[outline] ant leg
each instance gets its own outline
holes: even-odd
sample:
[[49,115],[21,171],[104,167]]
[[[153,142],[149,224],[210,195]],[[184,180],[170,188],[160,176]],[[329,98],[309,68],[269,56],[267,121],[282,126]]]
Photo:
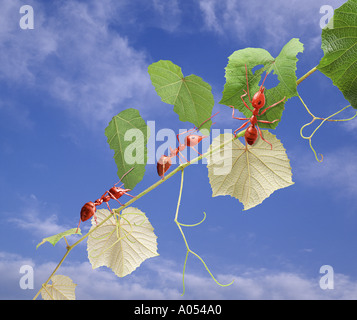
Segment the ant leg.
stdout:
[[135,196],[133,196],[126,192],[123,193],[133,198],[135,198]]
[[114,200],[115,200],[122,206],[124,205],[117,199],[115,197]]
[[262,133],[259,127],[260,126],[256,126],[258,129],[261,139],[267,143],[271,146],[271,151],[272,149],[272,144],[270,142],[263,138]]
[[247,121],[240,127],[234,131],[234,135],[236,138],[237,133],[236,135],[236,132],[244,128],[250,121],[249,120]]
[[[122,207],[123,205],[118,199],[113,196],[113,194],[112,194],[108,191],[106,192],[110,195],[111,199],[113,199],[117,201]],[[109,206],[107,202],[106,201],[107,206]]]
[[184,161],[180,158],[180,154],[186,162],[188,162],[188,161],[181,152],[182,150],[183,150],[186,148],[185,144],[181,151],[180,152],[180,149],[181,143],[180,146],[174,150],[170,147],[170,156],[169,156],[171,159],[177,156],[178,157],[180,162],[184,163]]
[[175,150],[172,149],[170,145],[169,150],[170,148],[170,153],[169,157],[172,158],[176,156],[179,150],[179,148],[175,148]]
[[198,151],[198,150],[193,147],[195,146],[191,146],[192,149],[196,151],[199,155],[203,155],[199,152]]
[[[246,77],[247,91],[245,95],[241,96],[241,100],[242,99],[244,103],[245,104],[244,100],[242,98],[244,96],[247,94],[248,94],[249,101],[251,104],[251,98],[249,92],[248,76],[248,73],[246,64],[245,63]],[[249,109],[250,109],[248,106],[246,107]]]
[[[116,222],[117,227],[118,225],[118,219],[119,218],[120,219],[119,213],[118,216],[118,218],[111,209],[107,201],[106,204],[108,208],[108,209],[112,214],[113,215]],[[118,228],[116,228],[117,236],[118,239],[119,237],[118,231],[119,232]]]
[[[243,98],[243,97],[247,95],[247,92],[244,90],[246,93],[241,96],[241,99],[247,109],[248,108],[253,114],[253,112],[250,108],[246,103]],[[250,100],[249,93],[248,95],[248,96]]]
[[180,154],[182,158],[183,157],[186,162],[189,162],[186,158],[181,152],[180,150],[179,153],[177,155],[180,161],[183,162],[180,157]]
[[113,214],[113,213],[107,201],[106,204],[107,206],[109,211]]
[[277,121],[279,121],[279,119],[276,119],[272,121],[261,120],[257,120],[258,122],[270,124],[275,123]]
[[283,99],[266,108],[257,116],[259,116],[263,115],[266,111],[275,106],[284,101],[286,97],[283,98]]
[[81,218],[80,218],[77,228],[77,229],[75,233],[78,233],[79,227],[81,222]]
[[[181,158],[182,157],[187,163],[188,161],[181,152],[179,147],[174,150],[170,147],[170,156],[169,156],[171,159],[177,156],[178,157],[180,162],[184,163],[184,162]],[[183,146],[185,147],[181,150],[184,150],[186,147],[187,146]],[[181,154],[181,157],[180,156]]]
[[101,197],[100,199],[103,199],[108,192],[107,190]]
[[233,109],[232,116],[233,119],[242,120],[250,120],[248,118],[244,118],[234,117],[235,108],[232,106],[228,106],[231,107]]
[[[115,214],[114,213],[110,207],[108,202],[109,201],[105,202],[107,206],[107,207],[111,214]],[[120,203],[108,190],[107,192],[111,199],[115,199],[116,200]]]

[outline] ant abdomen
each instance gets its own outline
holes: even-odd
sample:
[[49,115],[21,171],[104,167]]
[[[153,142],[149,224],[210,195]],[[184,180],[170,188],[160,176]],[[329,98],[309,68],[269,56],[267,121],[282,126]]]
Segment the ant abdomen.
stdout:
[[258,134],[256,127],[252,126],[248,127],[245,133],[245,138],[246,142],[250,145],[253,145],[255,142],[257,138]]
[[91,202],[87,202],[82,208],[80,214],[82,222],[83,221],[85,221],[91,218],[95,212],[96,211],[96,207],[94,203],[90,201]]
[[157,163],[157,171],[159,176],[163,177],[163,176],[170,167],[172,163],[171,157],[169,157],[164,155],[162,156],[161,156]]

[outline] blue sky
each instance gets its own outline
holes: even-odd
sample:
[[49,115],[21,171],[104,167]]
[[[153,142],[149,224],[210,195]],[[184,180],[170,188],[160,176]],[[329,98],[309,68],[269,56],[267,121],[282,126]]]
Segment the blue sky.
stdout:
[[[181,67],[185,75],[196,74],[211,85],[216,102],[213,112],[220,111],[215,129],[236,129],[241,122],[231,119],[231,110],[219,104],[225,81],[224,72],[228,56],[237,50],[247,47],[263,47],[275,57],[291,38],[300,38],[306,50],[298,56],[297,77],[301,76],[318,64],[322,55],[320,35],[321,5],[340,6],[344,1],[282,1],[195,0],[191,1],[138,0],[70,1],[36,1],[2,0],[0,8],[0,164],[1,207],[0,212],[0,299],[31,299],[64,254],[64,244],[35,247],[42,238],[77,226],[80,209],[85,202],[95,200],[117,180],[113,153],[107,144],[104,129],[113,116],[127,108],[137,108],[145,121],[155,121],[156,132],[164,128],[175,130],[190,128],[190,123],[180,123],[171,106],[162,103],[151,84],[147,69],[148,65],[161,59],[170,60]],[[357,227],[357,153],[352,146],[356,144],[357,120],[346,123],[326,123],[312,139],[317,152],[324,154],[324,162],[317,163],[306,141],[300,138],[299,129],[310,119],[297,97],[286,102],[282,121],[274,132],[286,148],[292,167],[294,185],[274,193],[260,205],[245,212],[238,200],[228,197],[212,198],[205,165],[195,165],[185,170],[185,183],[180,216],[183,223],[195,223],[201,219],[203,210],[207,213],[206,222],[186,232],[191,248],[202,256],[220,282],[236,281],[231,287],[220,288],[213,281],[196,258],[188,257],[185,299],[357,299],[357,257],[356,253]],[[58,273],[70,276],[77,285],[77,299],[180,299],[182,270],[185,254],[184,244],[174,221],[180,179],[177,175],[134,204],[149,216],[158,238],[159,256],[146,261],[132,274],[120,280],[107,268],[92,270],[86,255],[86,245],[80,245],[72,251]],[[326,117],[349,104],[332,82],[318,71],[297,87],[299,92],[314,114]],[[33,30],[21,30],[19,9],[25,3],[34,8],[35,26]],[[34,290],[22,290],[19,285],[21,265],[33,265],[35,285]],[[334,290],[323,290],[319,287],[320,269],[325,264],[334,268]],[[131,192],[134,196],[157,181],[156,164],[148,166],[143,181]],[[274,75],[267,77],[266,87],[274,83]],[[348,109],[342,117],[352,117],[353,111]],[[89,229],[89,222],[82,225],[85,231]]]

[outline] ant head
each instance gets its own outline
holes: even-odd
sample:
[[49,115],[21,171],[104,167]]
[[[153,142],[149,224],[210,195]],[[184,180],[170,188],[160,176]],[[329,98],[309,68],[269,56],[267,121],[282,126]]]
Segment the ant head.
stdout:
[[252,99],[252,104],[253,108],[258,109],[262,108],[265,104],[265,100],[264,89],[266,88],[262,87],[254,94],[254,95]]
[[192,135],[188,135],[187,137],[186,135],[185,142],[186,146],[190,147],[195,146],[202,141],[202,139],[209,137],[207,136]]
[[265,104],[265,100],[264,89],[265,91],[264,83],[268,74],[268,72],[267,72],[263,81],[260,87],[259,91],[257,91],[254,95],[252,99],[252,104],[253,108],[258,109],[262,108]]
[[128,192],[132,190],[130,189],[122,189],[124,188],[113,186],[115,187],[113,187],[109,190],[109,194],[110,193],[114,195],[119,194],[117,193],[121,193],[123,194]]

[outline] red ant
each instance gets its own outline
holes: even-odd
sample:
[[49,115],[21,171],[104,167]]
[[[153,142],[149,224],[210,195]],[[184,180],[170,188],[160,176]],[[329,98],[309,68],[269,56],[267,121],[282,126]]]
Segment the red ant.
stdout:
[[218,112],[212,116],[199,125],[199,127],[191,129],[176,135],[179,145],[177,148],[173,149],[170,147],[170,156],[162,155],[157,163],[157,169],[158,175],[164,179],[164,175],[170,167],[172,163],[171,159],[178,156],[181,161],[180,155],[188,162],[187,160],[181,152],[187,147],[190,147],[196,151],[200,155],[202,154],[194,147],[199,143],[205,138],[209,136],[202,136],[194,134],[190,134],[185,137],[184,143],[181,143],[179,136],[180,135],[188,133],[192,131],[193,132],[198,131],[201,126],[208,121],[220,112]]
[[[257,139],[258,135],[258,131],[261,138],[270,145],[272,150],[272,144],[263,138],[262,133],[256,122],[267,123],[273,123],[280,120],[278,119],[271,121],[262,120],[258,120],[257,117],[262,115],[269,109],[275,106],[284,101],[286,97],[270,106],[266,108],[259,114],[260,109],[264,107],[265,103],[265,97],[264,92],[265,88],[263,85],[266,79],[268,72],[267,72],[259,90],[254,95],[252,99],[249,94],[248,73],[246,64],[245,66],[246,72],[247,91],[243,90],[246,93],[241,96],[241,99],[246,107],[252,112],[252,116],[249,118],[244,118],[234,117],[234,112],[235,110],[233,106],[229,107],[233,108],[232,117],[233,119],[244,120],[248,120],[240,127],[233,132],[236,137],[236,132],[240,130],[250,123],[249,127],[247,128],[244,136],[246,141],[249,145],[253,145]],[[253,108],[253,110],[249,107],[243,99],[248,94],[249,101]]]
[[95,213],[96,211],[96,207],[100,205],[105,202],[110,212],[112,212],[108,202],[112,199],[116,200],[121,206],[123,205],[118,199],[125,194],[131,197],[136,198],[128,193],[131,189],[122,189],[123,183],[120,187],[116,187],[128,173],[135,168],[132,168],[121,177],[120,181],[115,184],[112,188],[107,191],[98,199],[93,202],[91,201],[86,203],[82,208],[80,214],[80,218],[78,226],[76,232],[77,234],[81,221],[85,221],[89,219],[93,216],[97,225],[97,218]]

